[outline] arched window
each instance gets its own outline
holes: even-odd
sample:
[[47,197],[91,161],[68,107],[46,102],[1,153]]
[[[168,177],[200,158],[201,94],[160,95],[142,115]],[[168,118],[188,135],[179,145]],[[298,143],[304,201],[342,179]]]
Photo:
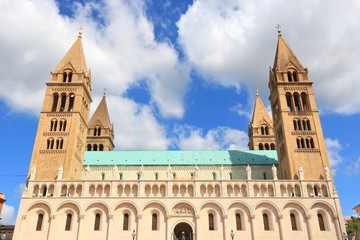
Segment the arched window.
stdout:
[[263,175],[263,179],[265,179],[266,181],[267,177],[267,174],[264,170]]
[[100,224],[101,216],[98,212],[95,216],[94,227],[94,231],[99,231],[100,229]]
[[260,143],[259,146],[259,150],[264,150],[264,147],[262,143]]
[[302,123],[304,131],[307,131],[308,130],[305,118],[303,121],[302,119]]
[[173,179],[175,180],[177,176],[175,172],[173,172]]
[[215,230],[214,221],[214,215],[211,213],[209,214],[208,215],[209,229],[210,231],[214,231]]
[[296,217],[294,213],[292,213],[290,214],[290,218],[291,226],[293,231],[297,231],[298,229],[296,219]]
[[105,180],[105,173],[101,173],[101,180]]
[[295,92],[294,95],[294,99],[295,111],[301,111],[301,108],[300,97],[299,93]]
[[287,103],[288,111],[293,111],[294,109],[293,110],[292,99],[292,94],[289,92],[287,92],[286,95],[286,99]]
[[50,131],[56,131],[57,129],[57,123],[58,123],[57,119],[52,119],[50,123]]
[[102,128],[98,127],[97,132],[97,136],[100,136],[101,134],[101,129]]
[[302,124],[300,119],[298,119],[297,122],[298,126],[298,130],[302,130]]
[[308,138],[306,138],[305,142],[306,140],[306,148],[311,148],[310,145],[310,139]]
[[123,174],[121,173],[119,173],[119,180],[122,180],[123,178]]
[[36,231],[41,231],[42,229],[43,219],[44,215],[43,214],[39,214],[38,216],[36,228]]
[[288,81],[291,82],[293,81],[292,76],[292,74],[289,70],[287,73]]
[[95,126],[94,129],[94,136],[100,136],[101,132],[101,127],[99,126]]
[[91,144],[87,144],[87,151],[91,151],[92,149],[92,148]]
[[53,149],[54,145],[54,139],[53,138],[49,138],[47,141],[47,149]]
[[326,230],[325,227],[324,219],[322,214],[318,213],[317,216],[319,225],[320,231],[324,231]]
[[233,175],[230,171],[229,176],[230,180],[233,180]]
[[154,175],[154,179],[157,180],[158,180],[158,173],[155,173]]
[[212,174],[213,180],[216,180],[216,173],[214,171]]
[[152,215],[152,230],[156,230],[154,231],[158,230],[157,227],[157,215],[158,214],[154,213]]
[[63,147],[63,139],[62,138],[58,138],[56,141],[56,149],[62,149]]
[[293,122],[294,130],[297,131],[298,129],[297,123],[297,119],[293,120]]
[[271,150],[275,150],[275,144],[273,143],[270,144]]
[[305,111],[309,111],[310,109],[309,110],[308,99],[307,94],[304,92],[302,92],[301,95],[302,104],[304,112]]
[[68,82],[72,82],[72,78],[73,74],[74,73],[70,72],[68,74]]
[[141,174],[139,173],[137,173],[137,180],[140,180],[141,176]]
[[241,215],[238,213],[235,215],[236,221],[236,228],[239,232],[239,230],[243,230],[242,227]]
[[71,229],[72,215],[73,214],[68,213],[70,214],[67,214],[66,218],[65,231],[70,231]]
[[310,131],[311,131],[311,129],[310,120],[306,120],[307,130]]
[[296,71],[295,71],[292,73],[294,82],[298,82],[298,75]]
[[63,112],[65,108],[66,102],[66,95],[64,92],[61,96],[61,100],[60,111]]
[[97,144],[94,144],[93,147],[93,151],[97,151],[98,149],[98,148]]
[[296,140],[297,144],[297,148],[300,149],[301,147],[301,143],[300,138],[297,138]]
[[267,143],[264,144],[265,150],[270,150],[269,144]]
[[301,143],[301,148],[305,148],[305,143],[303,138],[300,139]]
[[60,126],[59,131],[66,131],[66,126],[67,122],[66,119],[61,119],[60,122]]
[[129,214],[125,213],[123,217],[123,230],[129,230]]
[[75,94],[74,93],[70,93],[69,97],[69,101],[68,112],[72,112],[73,110],[75,98]]
[[265,135],[265,131],[263,126],[261,126],[261,135]]
[[59,97],[58,93],[54,93],[53,95],[53,99],[52,112],[55,112],[57,110],[57,106]]
[[65,72],[63,72],[63,82],[66,82],[67,77],[67,73]]
[[263,213],[263,220],[264,230],[266,231],[270,231],[270,228],[268,215],[267,213]]
[[104,149],[104,148],[103,144],[99,144],[99,151],[103,151]]
[[310,137],[310,148],[315,148],[314,142],[313,138]]
[[265,126],[265,135],[269,135],[269,127],[267,126]]

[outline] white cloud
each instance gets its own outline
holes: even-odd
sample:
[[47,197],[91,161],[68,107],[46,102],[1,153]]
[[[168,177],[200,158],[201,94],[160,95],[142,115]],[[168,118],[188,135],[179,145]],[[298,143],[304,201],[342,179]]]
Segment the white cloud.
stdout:
[[360,112],[360,99],[356,95],[360,90],[359,78],[360,70],[357,65],[360,60],[360,49],[358,45],[360,33],[357,29],[360,24],[360,20],[357,16],[360,9],[360,3],[355,0],[347,1],[340,5],[335,1],[324,3],[320,1],[297,1],[286,4],[279,0],[262,1],[220,0],[212,0],[208,1],[196,1],[182,17],[178,23],[179,31],[179,40],[185,51],[187,58],[194,68],[208,80],[226,86],[250,86],[250,90],[258,86],[261,92],[268,92],[267,86],[268,76],[267,67],[271,65],[274,58],[276,43],[276,29],[274,28],[277,23],[283,24],[283,35],[304,65],[309,67],[310,75],[310,80],[315,82],[316,94],[319,106],[325,110],[348,114]]
[[325,138],[325,142],[329,159],[333,173],[335,173],[339,164],[343,161],[343,158],[340,154],[340,153],[343,148],[338,139]]
[[242,131],[225,127],[218,127],[214,129],[210,129],[207,133],[203,133],[203,130],[192,126],[177,126],[174,131],[176,135],[176,139],[175,143],[180,149],[185,150],[213,150],[228,149],[230,150],[235,149],[239,150],[243,149],[247,149],[248,137],[246,133]]
[[6,204],[4,204],[3,207],[1,215],[0,225],[10,225],[15,224],[14,207]]
[[345,171],[346,174],[350,176],[354,175],[358,175],[360,172],[360,156],[358,159],[353,162],[350,162],[346,168]]

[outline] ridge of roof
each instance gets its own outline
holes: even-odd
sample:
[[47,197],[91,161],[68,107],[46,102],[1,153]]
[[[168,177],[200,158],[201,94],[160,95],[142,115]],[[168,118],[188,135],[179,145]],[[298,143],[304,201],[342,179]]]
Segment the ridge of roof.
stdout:
[[99,121],[100,123],[103,127],[107,127],[111,125],[111,123],[107,106],[106,99],[105,95],[104,95],[93,115],[89,122],[88,126],[91,128],[92,127]]
[[84,52],[81,39],[81,35],[79,35],[77,39],[76,39],[74,43],[59,63],[55,69],[55,70],[60,71],[63,69],[70,63],[76,72],[80,72],[88,70],[87,69]]
[[304,68],[300,61],[298,59],[295,54],[286,42],[282,35],[279,35],[278,39],[273,68],[275,69],[282,70],[286,70],[289,65],[290,64],[291,64],[296,68],[299,70],[304,70]]

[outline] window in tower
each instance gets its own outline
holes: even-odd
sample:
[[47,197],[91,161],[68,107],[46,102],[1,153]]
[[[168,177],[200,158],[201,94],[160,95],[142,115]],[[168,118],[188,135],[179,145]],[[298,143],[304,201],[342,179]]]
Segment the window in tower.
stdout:
[[310,148],[315,148],[313,137],[312,139],[311,137],[309,138],[310,142]]
[[74,73],[70,72],[68,74],[68,82],[72,82],[72,78],[73,74]]
[[317,214],[317,215],[319,227],[320,229],[320,231],[324,231],[326,230],[325,227],[324,219],[322,214],[320,213]]
[[288,111],[292,111],[294,110],[292,104],[292,94],[289,92],[286,93],[286,98]]
[[214,171],[212,174],[213,180],[216,180],[216,173]]
[[65,72],[63,72],[63,82],[66,82],[67,77],[67,73]]
[[300,119],[297,120],[298,130],[302,131],[300,130],[304,129],[302,127],[302,123]]
[[67,214],[65,227],[65,231],[70,231],[71,229],[72,215],[70,212],[69,214]]
[[52,138],[48,138],[47,141],[47,149],[53,149],[54,145],[54,139]]
[[53,96],[53,101],[52,112],[55,112],[57,110],[57,106],[59,97],[59,94],[58,93],[54,93]]
[[301,144],[301,148],[305,148],[305,142],[303,138],[300,139]]
[[93,147],[93,151],[97,151],[98,149],[98,148],[97,144],[94,144]]
[[57,119],[52,119],[50,123],[50,131],[56,131],[57,129],[57,121],[58,123]]
[[66,131],[66,126],[67,122],[66,119],[62,119],[61,118],[60,123],[59,131]]
[[158,220],[157,221],[158,218],[156,213],[153,213],[152,216],[152,230],[154,231],[158,230],[157,224]]
[[56,149],[62,149],[63,147],[63,139],[62,138],[58,138],[56,141]]
[[98,127],[97,132],[97,136],[100,136],[101,134],[101,127]]
[[288,80],[289,82],[293,82],[292,76],[293,78],[293,76],[290,70],[289,72],[288,70],[287,74]]
[[92,149],[92,148],[91,144],[87,144],[87,151],[91,151]]
[[99,151],[103,151],[104,149],[104,145],[103,144],[99,144]]
[[295,110],[297,111],[301,111],[301,107],[300,103],[301,105],[300,101],[300,97],[299,93],[295,92],[294,94],[294,98]]
[[309,131],[311,131],[310,119],[309,121],[307,118],[306,123],[308,132]]
[[74,93],[70,93],[69,96],[69,103],[68,112],[72,112],[73,110],[75,98],[75,94]]
[[275,144],[273,143],[270,144],[271,150],[275,150]]
[[38,216],[36,228],[36,231],[41,231],[42,229],[43,220],[44,216],[43,214],[39,214]]
[[293,80],[294,82],[298,82],[298,75],[296,71],[293,71],[292,76],[293,74]]
[[304,92],[301,93],[301,98],[302,104],[304,111],[309,111],[310,109],[308,103],[308,97],[306,93]]
[[270,227],[268,214],[267,213],[263,213],[263,220],[264,230],[266,231],[270,231]]
[[269,144],[267,143],[264,144],[265,150],[270,150]]
[[297,131],[298,129],[297,123],[297,119],[294,119],[293,122],[294,130]]
[[297,231],[298,229],[297,224],[296,217],[294,213],[292,213],[290,214],[290,218],[291,226],[293,231]]
[[105,173],[101,173],[101,180],[105,180]]
[[259,150],[264,150],[264,147],[262,143],[260,143],[259,146]]
[[214,221],[214,215],[211,213],[208,214],[209,229],[210,231],[214,231],[215,230]]
[[238,230],[243,230],[242,227],[241,215],[238,213],[237,212],[235,216],[236,220],[236,230],[237,230],[240,231]]
[[63,112],[65,108],[66,100],[66,95],[64,92],[61,96],[61,100],[60,111]]
[[125,213],[123,219],[123,230],[127,231],[128,229],[129,231],[129,214]]
[[101,216],[98,212],[95,216],[94,227],[94,231],[99,231],[100,229],[100,224]]

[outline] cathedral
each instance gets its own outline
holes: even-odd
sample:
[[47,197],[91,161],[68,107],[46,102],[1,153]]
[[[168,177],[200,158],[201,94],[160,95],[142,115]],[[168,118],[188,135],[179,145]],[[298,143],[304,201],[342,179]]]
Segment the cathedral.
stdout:
[[258,93],[256,95],[252,119],[248,126],[249,150],[183,151],[130,151],[114,150],[114,127],[110,120],[105,94],[90,119],[90,114],[92,84],[91,73],[86,64],[81,33],[60,62],[51,72],[45,94],[28,174],[26,187],[22,195],[15,228],[14,239],[69,239],[190,240],[287,239],[296,240],[343,239],[345,228],[338,195],[335,189],[316,102],[311,82],[308,78],[308,69],[302,65],[279,31],[274,63],[269,72],[269,85],[272,117],[268,113]]

